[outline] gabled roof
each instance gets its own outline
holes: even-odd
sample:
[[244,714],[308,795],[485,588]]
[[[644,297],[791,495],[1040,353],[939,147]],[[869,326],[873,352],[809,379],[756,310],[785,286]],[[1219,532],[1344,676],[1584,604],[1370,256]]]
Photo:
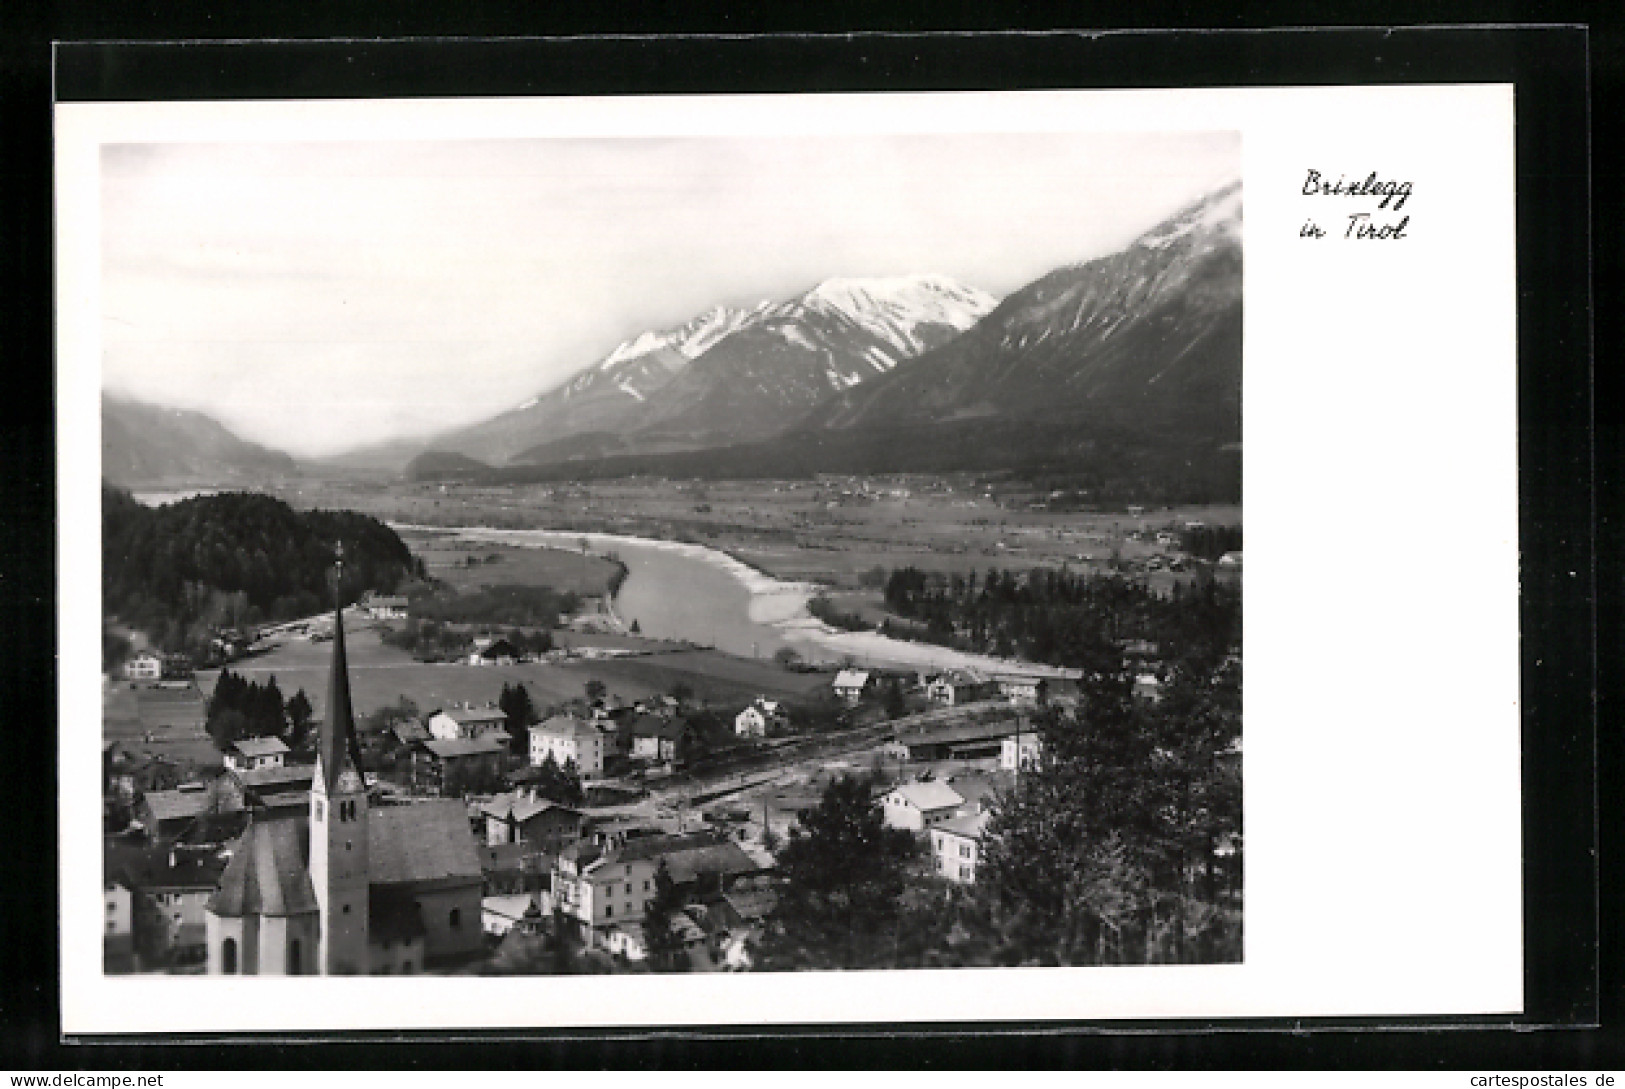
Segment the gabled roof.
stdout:
[[154,820],[165,821],[195,817],[212,807],[216,800],[210,791],[192,791],[167,790],[146,792],[144,801]]
[[493,753],[500,753],[506,750],[507,744],[504,738],[489,733],[476,738],[434,739],[421,740],[417,743],[440,759],[451,759]]
[[240,917],[248,915],[289,916],[318,911],[318,905],[310,878],[298,824],[292,820],[252,821],[234,848],[232,856],[208,905],[208,910],[219,917]]
[[991,816],[987,811],[953,818],[936,825],[937,829],[969,839],[980,839]]
[[251,737],[238,739],[232,743],[231,748],[240,755],[247,757],[272,756],[289,753],[291,749],[278,737]]
[[406,744],[421,740],[426,740],[432,737],[431,733],[423,723],[415,720],[408,720],[397,724],[392,728],[392,732],[401,743]]
[[596,738],[600,736],[600,731],[590,723],[574,716],[565,714],[558,714],[530,727],[530,733],[565,738]]
[[963,797],[944,782],[934,781],[906,783],[897,787],[892,791],[923,811],[928,811],[959,806],[964,802]]
[[858,670],[841,670],[833,681],[832,686],[837,688],[854,687],[866,687],[871,675],[866,671]]
[[313,765],[299,764],[286,764],[279,767],[267,767],[231,772],[232,776],[245,787],[254,788],[299,784],[309,787],[314,781],[315,769]]
[[478,881],[481,877],[480,861],[464,804],[454,799],[441,799],[401,805],[370,808],[367,821],[370,876],[372,885],[464,879]]
[[510,792],[496,796],[478,804],[477,809],[483,815],[501,820],[512,820],[521,823],[549,810],[558,810],[578,815],[578,811],[543,798],[533,798],[524,793]]
[[447,708],[437,713],[444,714],[460,724],[473,724],[495,722],[506,723],[507,717],[505,712],[497,708]]
[[689,725],[685,720],[679,717],[655,715],[643,715],[637,717],[631,725],[631,731],[634,737],[652,737],[675,741],[680,738]]

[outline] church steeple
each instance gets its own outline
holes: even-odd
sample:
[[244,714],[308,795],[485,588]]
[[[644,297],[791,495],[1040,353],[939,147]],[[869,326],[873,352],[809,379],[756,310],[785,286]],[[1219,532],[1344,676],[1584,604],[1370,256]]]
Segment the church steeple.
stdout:
[[342,545],[338,551],[334,622],[334,646],[327,709],[319,742],[317,767],[310,798],[309,872],[319,911],[319,966],[324,974],[355,974],[369,971],[369,829],[367,795],[355,734],[342,615]]
[[343,546],[341,542],[336,549],[335,603],[333,645],[326,718],[321,730],[318,751],[326,792],[333,794],[347,759],[352,763],[357,773],[361,771],[347,667],[347,655],[342,615]]

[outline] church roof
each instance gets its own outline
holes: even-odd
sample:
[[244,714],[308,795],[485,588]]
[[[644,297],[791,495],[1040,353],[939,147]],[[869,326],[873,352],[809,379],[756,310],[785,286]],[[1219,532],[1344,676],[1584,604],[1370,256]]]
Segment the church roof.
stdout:
[[480,861],[464,804],[454,799],[439,799],[398,806],[371,807],[367,813],[370,880],[373,885],[470,879],[478,882],[482,876]]
[[308,870],[297,824],[291,821],[251,821],[238,843],[208,906],[209,911],[220,917],[240,917],[249,915],[288,916],[317,911],[318,906]]

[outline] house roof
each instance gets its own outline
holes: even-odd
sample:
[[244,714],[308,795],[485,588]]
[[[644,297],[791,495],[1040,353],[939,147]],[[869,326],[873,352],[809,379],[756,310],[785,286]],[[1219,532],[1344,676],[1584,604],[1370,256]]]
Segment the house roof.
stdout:
[[952,818],[937,825],[937,829],[969,839],[979,839],[985,830],[990,814],[983,812]]
[[871,675],[866,671],[857,670],[840,670],[832,683],[834,688],[855,687],[862,687],[868,684]]
[[499,708],[448,708],[436,713],[443,714],[461,724],[474,724],[494,722],[506,723],[507,714]]
[[455,799],[439,799],[398,806],[385,806],[369,809],[367,822],[370,877],[372,885],[459,879],[481,879],[480,861],[464,805]]
[[414,720],[409,720],[397,724],[392,728],[392,732],[401,743],[408,744],[417,741],[429,739],[432,735],[426,726],[421,722]]
[[923,811],[927,811],[960,806],[964,801],[963,797],[951,787],[940,781],[904,783],[891,791]]
[[195,791],[167,790],[146,792],[144,802],[155,820],[166,821],[196,817],[211,807],[215,800],[213,793],[207,790]]
[[652,737],[674,741],[680,738],[687,726],[687,722],[681,718],[648,714],[639,716],[632,721],[631,730],[634,737]]
[[530,727],[530,733],[565,738],[596,738],[600,736],[599,730],[586,721],[571,715],[559,714],[550,717],[543,722]]
[[209,850],[183,850],[169,851],[120,846],[106,849],[104,856],[104,879],[113,878],[133,890],[161,888],[201,890],[213,890],[227,864],[217,851]]
[[279,767],[268,767],[232,772],[233,777],[245,787],[252,788],[262,788],[279,786],[300,785],[307,787],[313,783],[315,770],[314,765],[286,764]]
[[478,804],[477,811],[483,815],[497,819],[524,822],[541,813],[555,809],[571,813],[579,812],[544,798],[533,798],[522,792],[510,792],[496,796]]
[[741,920],[750,921],[759,921],[767,917],[777,904],[778,894],[769,887],[759,889],[741,889],[730,892],[724,897],[724,901]]
[[1006,719],[992,722],[966,723],[907,731],[899,731],[895,740],[907,746],[946,744],[950,745],[972,741],[1000,739],[1023,731],[1019,720]]
[[285,754],[291,750],[279,737],[252,737],[238,739],[232,743],[231,748],[240,755],[247,757],[269,756]]
[[417,743],[440,759],[448,759],[503,752],[508,747],[503,739],[492,734],[486,734],[476,738],[434,739],[421,740]]
[[251,821],[235,847],[230,861],[208,906],[209,911],[220,917],[241,917],[249,915],[289,916],[315,912],[318,908],[296,822],[281,820]]
[[374,607],[406,608],[410,600],[404,596],[375,595],[370,593],[363,598],[363,605]]
[[676,851],[663,856],[672,880],[678,884],[687,884],[706,874],[718,874],[725,877],[754,872],[762,868],[733,841],[725,841]]

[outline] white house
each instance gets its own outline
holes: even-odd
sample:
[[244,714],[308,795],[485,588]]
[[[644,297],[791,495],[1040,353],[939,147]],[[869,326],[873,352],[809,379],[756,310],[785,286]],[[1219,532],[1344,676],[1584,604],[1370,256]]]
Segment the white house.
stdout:
[[1049,686],[1046,678],[1030,675],[1004,675],[997,678],[1000,694],[1013,703],[1029,705],[1040,704],[1046,701]]
[[997,692],[999,686],[994,682],[972,671],[966,670],[957,670],[941,674],[928,683],[926,691],[929,699],[941,706],[954,706],[986,699]]
[[125,662],[123,667],[124,675],[128,680],[158,680],[162,677],[163,661],[157,654],[143,653],[132,657]]
[[1037,767],[1042,754],[1042,739],[1034,732],[1019,732],[1003,738],[1000,756],[1000,768],[1007,771],[1030,770]]
[[478,708],[468,707],[454,708],[434,712],[428,720],[427,727],[431,737],[438,740],[473,739],[506,729],[507,715],[496,707]]
[[940,876],[957,883],[974,884],[980,857],[981,843],[989,817],[987,812],[952,818],[930,829],[931,848],[934,870]]
[[361,600],[360,606],[369,618],[377,620],[398,619],[407,619],[409,600],[404,596],[377,595],[369,591]]
[[940,781],[905,783],[895,788],[882,798],[882,813],[886,826],[913,831],[921,831],[938,825],[956,815],[964,802],[963,797],[951,787]]
[[283,768],[285,755],[290,751],[287,745],[277,737],[252,737],[235,740],[225,753],[223,759],[226,767],[236,772],[245,772],[268,768]]
[[659,860],[645,857],[623,857],[619,851],[606,852],[596,845],[583,841],[560,852],[552,874],[552,897],[557,909],[577,922],[589,946],[603,946],[613,928],[624,930],[628,924],[639,923],[654,894],[653,884]]
[[1140,673],[1135,679],[1132,691],[1134,697],[1152,702],[1159,702],[1162,696],[1160,679],[1154,673]]
[[570,715],[554,715],[542,723],[530,727],[530,741],[529,758],[532,766],[542,766],[550,755],[561,768],[573,760],[579,774],[586,778],[596,778],[603,774],[605,747],[605,735],[590,723]]
[[838,697],[849,703],[857,703],[871,684],[871,675],[868,671],[847,669],[839,671],[831,686]]
[[741,711],[735,720],[736,735],[744,737],[762,737],[771,729],[782,730],[788,726],[788,716],[779,702],[759,697],[752,704]]

